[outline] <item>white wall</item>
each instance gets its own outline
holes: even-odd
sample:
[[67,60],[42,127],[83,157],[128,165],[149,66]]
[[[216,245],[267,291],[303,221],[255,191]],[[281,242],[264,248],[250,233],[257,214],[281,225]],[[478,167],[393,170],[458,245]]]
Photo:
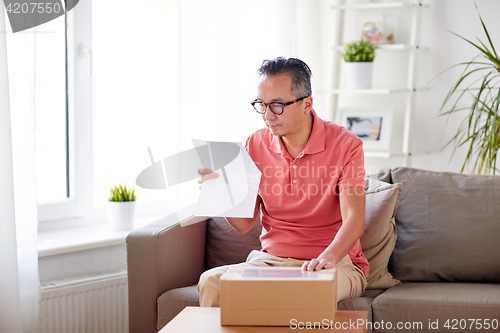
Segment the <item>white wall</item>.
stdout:
[[[441,105],[448,91],[457,80],[462,70],[456,68],[436,76],[452,65],[472,59],[477,53],[474,48],[450,32],[452,31],[472,40],[477,36],[482,40],[486,41],[473,0],[424,0],[429,6],[423,9],[420,28],[420,45],[427,49],[420,52],[418,57],[417,78],[417,87],[427,88],[416,96],[416,107],[412,122],[412,153],[411,166],[430,170],[460,172],[466,152],[466,147],[457,150],[452,159],[453,145],[441,150],[456,132],[463,118],[460,114],[447,118],[438,116]],[[334,52],[332,48],[337,27],[335,11],[330,8],[337,2],[333,0],[306,1],[298,0],[295,3],[296,26],[293,32],[295,36],[295,50],[293,55],[307,61],[313,72],[313,95],[316,112],[324,119],[335,121],[331,113],[331,96],[319,91],[331,88],[333,57]],[[404,51],[391,52],[379,50],[379,57],[375,60],[374,88],[392,88],[406,86],[407,57]],[[387,99],[387,97],[354,95],[342,98],[341,104],[345,106],[380,107],[394,107],[396,112],[392,149],[401,148],[402,126],[405,97],[403,93]],[[500,49],[500,21],[496,18],[500,12],[500,0],[476,0],[475,2],[495,44]],[[366,158],[367,172],[372,173],[385,167],[395,167],[403,165],[403,158]],[[404,22],[410,19],[409,11],[401,10],[393,10],[400,20],[397,35],[402,39],[408,39],[409,31]],[[347,11],[346,20],[351,19],[344,36],[346,41],[356,38],[355,12]],[[364,2],[364,0],[347,0],[351,2]],[[464,172],[470,172],[467,168]]]
[[[455,36],[449,30],[474,41],[476,36],[487,44],[487,41],[480,22],[479,17],[472,0],[433,0],[422,25],[422,44],[430,46],[429,55],[424,55],[421,60],[419,74],[421,83],[426,83],[438,73],[452,65],[472,59],[478,52],[466,42]],[[431,83],[429,92],[422,95],[417,101],[417,112],[414,124],[415,143],[429,150],[432,154],[428,156],[418,156],[414,158],[414,166],[424,168],[436,170],[460,171],[467,149],[458,150],[450,163],[450,157],[453,150],[450,146],[440,153],[439,151],[450,139],[456,132],[464,116],[453,116],[446,122],[446,117],[435,118],[448,90],[456,81],[463,69],[459,68],[445,73]],[[500,2],[495,0],[474,0],[488,29],[494,45],[500,48],[500,22],[497,17],[500,12]]]
[[[466,153],[466,146],[458,149],[452,159],[453,144],[440,151],[456,132],[465,114],[449,117],[438,117],[440,107],[448,91],[459,77],[462,68],[450,70],[439,76],[437,74],[458,63],[471,60],[477,53],[473,47],[450,32],[452,31],[474,41],[476,36],[487,43],[473,0],[424,0],[430,6],[423,9],[420,29],[420,45],[428,48],[419,53],[417,72],[417,87],[427,87],[425,91],[418,93],[416,99],[416,110],[413,117],[411,130],[413,144],[411,166],[430,170],[460,172]],[[336,27],[335,12],[330,7],[337,2],[333,0],[321,0],[311,6],[317,11],[311,14],[311,7],[308,12],[318,19],[310,22],[321,22],[321,48],[315,58],[310,57],[303,60],[312,61],[314,97],[316,110],[323,118],[334,121],[331,115],[331,98],[325,94],[320,94],[318,90],[331,88],[331,77],[327,76],[332,72],[333,51],[332,46]],[[380,50],[375,61],[374,78],[374,88],[389,88],[404,87],[406,83],[407,57],[405,51],[389,52]],[[393,107],[395,111],[395,125],[393,129],[393,150],[401,147],[404,105],[405,96],[400,94],[390,97],[350,95],[341,97],[341,106],[382,107]],[[500,49],[500,21],[496,18],[500,12],[500,0],[476,0],[477,7],[488,29],[494,44]],[[385,167],[395,167],[403,165],[403,158],[366,158],[366,171],[372,173]],[[348,41],[356,38],[356,12],[347,10],[344,40]],[[393,10],[400,20],[397,35],[404,40],[410,34],[403,22],[411,17],[403,10]],[[365,2],[360,0],[347,0],[351,2]],[[316,39],[317,35],[311,35],[311,39]],[[310,33],[315,30],[310,30],[305,33]],[[470,172],[467,168],[464,172]]]
[[[410,166],[431,170],[460,172],[467,148],[458,149],[451,161],[452,145],[440,151],[455,133],[462,120],[462,116],[453,116],[447,121],[445,117],[437,117],[442,103],[448,91],[456,81],[463,69],[455,69],[447,72],[431,81],[437,74],[449,67],[460,62],[468,61],[478,54],[473,47],[450,32],[450,30],[473,41],[476,36],[487,43],[473,0],[430,0],[430,6],[422,11],[422,19],[420,44],[430,50],[421,52],[419,58],[417,77],[419,87],[427,86],[430,90],[417,94],[416,110],[412,123],[413,158]],[[494,44],[500,49],[500,22],[497,17],[500,12],[500,1],[492,0],[476,0],[475,2],[488,29]],[[382,159],[368,158],[366,162],[367,170],[375,170],[385,167],[394,167],[402,165],[402,158]],[[392,68],[379,68],[375,75],[384,73],[386,81],[397,80],[396,65]]]

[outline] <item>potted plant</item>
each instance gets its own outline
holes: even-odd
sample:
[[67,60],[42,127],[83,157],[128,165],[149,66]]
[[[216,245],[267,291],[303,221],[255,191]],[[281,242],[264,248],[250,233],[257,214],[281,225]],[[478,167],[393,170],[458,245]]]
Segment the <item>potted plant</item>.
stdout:
[[109,189],[108,202],[108,220],[111,230],[131,230],[134,228],[135,218],[136,200],[135,187],[128,189],[126,185],[117,185],[119,186],[114,186]]
[[357,40],[346,44],[343,55],[345,63],[347,83],[349,89],[370,89],[372,85],[373,62],[375,57],[375,51],[377,47],[369,41]]
[[[500,148],[500,58],[497,54],[487,29],[478,11],[478,14],[488,41],[487,44],[478,39],[477,44],[457,34],[453,33],[481,52],[470,61],[460,63],[449,68],[463,66],[464,70],[459,78],[449,91],[440,109],[440,115],[449,115],[463,111],[468,111],[468,115],[463,120],[456,133],[443,149],[453,142],[455,146],[454,153],[458,147],[467,145],[468,149],[466,157],[461,169],[462,173],[466,166],[473,162],[472,173],[483,174],[494,174],[498,170],[496,166],[497,154]],[[450,108],[446,109],[446,105],[454,99]]]

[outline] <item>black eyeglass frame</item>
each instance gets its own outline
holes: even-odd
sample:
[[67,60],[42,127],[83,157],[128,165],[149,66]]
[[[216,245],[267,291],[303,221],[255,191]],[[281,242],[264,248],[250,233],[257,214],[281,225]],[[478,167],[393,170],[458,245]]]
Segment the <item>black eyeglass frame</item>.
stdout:
[[[281,105],[281,112],[279,113],[274,112],[272,108],[270,107],[269,107],[270,111],[276,115],[282,115],[284,111],[284,107],[288,106],[301,101],[310,96],[305,96],[292,101],[286,103],[274,102],[269,103],[265,103],[257,99],[251,102],[251,104],[257,113],[261,114],[265,113],[268,107],[272,104],[277,104]],[[263,112],[259,111],[254,105],[258,103],[259,103],[265,106],[265,108]]]

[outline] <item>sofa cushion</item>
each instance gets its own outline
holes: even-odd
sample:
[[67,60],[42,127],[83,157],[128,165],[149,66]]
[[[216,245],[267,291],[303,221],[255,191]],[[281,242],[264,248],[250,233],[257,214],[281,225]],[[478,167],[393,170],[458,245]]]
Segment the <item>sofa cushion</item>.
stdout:
[[[359,297],[350,298],[339,301],[337,307],[338,310],[366,311],[368,312],[368,321],[371,322],[372,320],[372,308],[371,306],[375,298],[376,297],[385,291],[385,289],[371,289],[366,291]],[[374,331],[368,328],[366,333],[371,333]]]
[[374,179],[367,178],[365,181],[367,189],[366,194],[366,220],[365,231],[360,240],[364,254],[368,260],[370,265],[370,271],[367,280],[368,282],[367,289],[374,289],[387,288],[400,282],[392,277],[387,268],[390,257],[395,245],[397,236],[395,223],[394,219],[402,190],[402,184],[390,184]]
[[[484,324],[486,319],[492,324],[492,320],[497,320],[496,325],[498,324],[500,309],[500,288],[499,284],[453,283],[433,282],[435,283],[405,283],[390,288],[373,300],[372,307],[374,324],[378,323],[379,328],[375,327],[375,332],[444,332],[453,331],[458,329],[462,332],[484,331],[475,326],[478,322],[471,323],[471,319],[480,320],[480,324]],[[398,322],[408,327],[397,328]],[[496,329],[491,328],[486,331],[497,331],[498,325]],[[449,330],[444,326],[448,320]],[[433,329],[436,325],[437,320],[438,329]],[[432,323],[434,327],[428,327]],[[382,328],[382,321],[385,326]],[[451,328],[455,325],[455,330]]]
[[243,235],[234,230],[224,218],[220,217],[212,217],[207,222],[207,233],[205,259],[205,268],[208,269],[224,265],[244,262],[251,250],[261,250],[260,236],[262,227],[261,226],[259,217],[250,231]]
[[407,168],[398,168],[391,171],[391,178],[394,183],[402,183],[404,187],[396,217],[398,237],[394,251],[388,266],[395,278],[405,281],[437,282],[441,281],[460,282],[500,282],[500,243],[497,238],[500,233],[500,176],[481,176],[429,171]]
[[199,293],[196,285],[186,287],[173,289],[172,289],[162,294],[157,300],[157,312],[158,316],[157,321],[157,330],[160,330],[164,326],[187,306],[199,306]]
[[382,168],[384,169],[380,169],[377,174],[371,174],[367,176],[367,178],[380,180],[381,181],[392,184],[393,182],[391,178],[391,169],[389,168]]

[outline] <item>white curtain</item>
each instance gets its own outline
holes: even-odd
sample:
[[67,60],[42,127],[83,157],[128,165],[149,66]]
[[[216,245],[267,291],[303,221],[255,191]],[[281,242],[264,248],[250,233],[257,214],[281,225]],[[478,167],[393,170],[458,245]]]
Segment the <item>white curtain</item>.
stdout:
[[34,95],[35,33],[10,33],[6,26],[3,1],[0,0],[0,266],[3,270],[0,274],[0,332],[17,333],[35,333],[37,329],[40,294],[40,287],[38,275],[36,186],[35,177],[35,120]]
[[[191,138],[207,140],[244,142],[249,134],[262,127],[262,120],[252,108],[249,102],[256,97],[256,71],[264,59],[279,56],[290,56],[293,52],[291,13],[293,1],[285,0],[268,1],[260,0],[243,0],[239,1],[223,0],[178,0],[179,12],[179,106],[178,110],[180,134],[180,150],[192,148]],[[198,191],[193,191],[193,184],[183,184],[177,187],[177,212],[198,200]],[[267,15],[277,11],[283,15]]]
[[[178,2],[180,15],[179,87],[180,145],[182,150],[192,148],[191,138],[220,141],[244,142],[249,135],[264,126],[262,119],[251,107],[250,101],[256,98],[257,77],[256,72],[264,59],[270,59],[280,56],[301,58],[312,68],[315,77],[321,77],[321,53],[317,51],[325,46],[321,44],[321,10],[325,1],[316,2],[297,0],[184,0]],[[188,189],[177,196],[183,201],[180,206],[196,199],[197,192],[194,198],[187,198]]]
[[188,0],[179,2],[180,10],[180,113],[182,117],[182,134],[181,143],[186,149],[191,145],[190,138],[232,141],[244,141],[249,134],[262,127],[262,120],[250,105],[250,101],[255,98],[257,78],[256,72],[263,60],[281,56],[289,57],[296,56],[295,41],[295,1],[285,0],[268,1],[264,0],[241,1],[221,0]]
[[324,40],[329,40],[332,33],[323,23],[324,19],[322,12],[329,10],[328,2],[324,1],[288,0],[184,0],[179,2],[180,12],[180,76],[180,103],[179,111],[182,116],[182,143],[190,145],[189,138],[194,137],[202,137],[207,139],[243,141],[255,130],[263,127],[262,119],[253,110],[249,102],[256,97],[257,70],[264,59],[269,59],[279,56],[300,58],[310,66],[313,72],[313,88],[320,89],[327,87],[324,78],[329,76],[324,64],[330,62],[330,58],[324,61],[324,54],[332,54],[331,45],[325,45]]

